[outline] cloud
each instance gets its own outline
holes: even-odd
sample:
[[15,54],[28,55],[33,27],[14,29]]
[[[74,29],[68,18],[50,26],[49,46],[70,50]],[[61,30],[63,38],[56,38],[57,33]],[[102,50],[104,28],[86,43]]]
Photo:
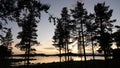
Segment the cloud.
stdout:
[[46,41],[42,41],[41,40],[40,45],[46,46],[47,45],[52,45],[53,44],[52,40],[48,40]]
[[50,54],[54,54],[58,53],[58,50],[51,44],[53,44],[52,40],[48,40],[46,41],[42,41],[40,42],[40,46],[34,46],[35,50],[36,48],[36,53],[41,53]]
[[48,47],[46,48],[43,49],[52,50],[56,48],[53,47]]

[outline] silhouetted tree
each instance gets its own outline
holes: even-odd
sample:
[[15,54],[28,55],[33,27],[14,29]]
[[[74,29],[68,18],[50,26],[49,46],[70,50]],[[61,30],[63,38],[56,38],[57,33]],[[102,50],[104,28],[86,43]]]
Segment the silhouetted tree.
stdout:
[[39,1],[35,0],[18,0],[17,4],[17,8],[20,9],[16,11],[14,15],[18,24],[18,26],[22,28],[22,31],[18,33],[18,34],[17,38],[22,40],[20,42],[20,44],[19,42],[16,46],[20,48],[20,49],[25,51],[25,53],[26,57],[25,57],[27,60],[27,68],[29,68],[29,57],[31,50],[33,50],[31,47],[36,44],[38,44],[37,39],[37,33],[36,35],[37,28],[36,30],[37,26],[38,21],[39,22],[41,15],[41,11],[43,11],[47,12],[47,11],[49,8],[49,6],[45,4],[43,4]]
[[[10,66],[10,62],[8,60],[8,56],[9,58],[12,54],[12,46],[11,48],[12,44],[12,41],[13,43],[12,38],[11,29],[7,28],[3,28],[2,31],[5,35],[5,37],[2,35],[0,35],[0,66],[3,65],[4,67],[9,67]],[[7,65],[8,66],[6,66],[6,65]]]
[[63,38],[64,34],[63,36],[63,30],[61,21],[58,19],[57,18],[57,23],[56,27],[53,38],[54,42],[53,40],[54,44],[53,43],[54,46],[59,48],[60,58],[60,63],[61,61],[61,55],[62,51],[61,51],[64,45],[63,43],[65,42],[63,42],[64,36]]
[[115,26],[117,29],[117,31],[113,33],[113,37],[115,42],[118,49],[120,48],[120,26]]
[[10,1],[4,0],[0,0],[0,28],[2,28],[6,23],[7,25],[9,21],[15,21],[13,16],[15,9],[16,11],[15,6],[16,8],[15,4],[16,0],[8,0]]
[[[0,0],[0,31],[4,33],[2,34],[0,34],[0,46],[1,44],[0,49],[0,56],[4,57],[1,59],[5,59],[4,60],[2,63],[7,62],[9,63],[7,63],[4,65],[2,66],[6,67],[8,65],[5,65],[10,63],[7,61],[9,60],[7,60],[10,55],[11,57],[12,51],[11,45],[13,45],[11,43],[13,42],[12,39],[11,29],[7,28],[6,25],[11,21],[15,21],[14,17],[13,16],[14,12],[16,9],[14,8],[16,8],[15,4],[16,0],[8,0],[10,1],[6,0]],[[1,63],[0,64],[3,65]]]
[[4,38],[3,36],[3,39],[0,41],[4,44],[3,45],[8,47],[11,46],[11,45],[13,42],[11,30],[10,28],[3,28],[3,32],[6,34]]
[[115,44],[117,48],[113,49],[113,59],[117,61],[119,61],[120,59],[120,26],[118,25],[116,25],[115,28],[118,28],[116,30],[112,35],[114,39]]
[[101,50],[103,50],[105,55],[105,60],[107,59],[107,55],[108,51],[112,48],[110,48],[112,44],[112,40],[111,36],[112,30],[112,25],[113,27],[112,23],[116,21],[115,20],[111,20],[111,18],[113,10],[111,8],[109,11],[109,6],[105,6],[105,2],[103,3],[98,3],[97,6],[96,4],[94,8],[96,17],[95,21],[98,26],[98,30],[97,28],[98,34],[98,42]]
[[68,45],[73,42],[70,41],[71,37],[70,35],[72,34],[70,34],[71,32],[74,28],[70,18],[70,15],[68,13],[68,9],[65,7],[64,7],[61,14],[61,20],[63,24],[62,29],[63,27],[64,32],[63,33],[64,37],[64,41],[65,45],[64,44],[65,52],[68,56],[68,61],[69,61],[69,55],[68,55],[69,53],[69,46]]
[[73,25],[71,21],[70,16],[68,13],[68,11],[67,7],[64,7],[61,12],[61,18],[58,18],[51,16],[49,20],[50,20],[50,23],[52,18],[53,20],[53,22],[57,24],[56,25],[55,34],[53,38],[54,40],[54,45],[57,47],[59,47],[60,55],[61,53],[61,49],[64,49],[65,51],[65,62],[67,59],[66,55],[68,55],[68,59],[69,62],[69,57],[68,53],[69,55],[69,46],[67,46],[71,43],[70,40],[70,33],[73,29]]
[[[0,37],[0,42],[1,46],[0,44],[1,47],[7,47],[5,48],[6,49],[2,48],[7,51],[4,53],[4,50],[2,54],[6,54],[4,55],[7,56],[7,52],[9,52],[8,56],[10,56],[12,52],[11,51],[12,47],[11,49],[11,46],[13,42],[11,31],[11,29],[9,28],[5,28],[1,30],[4,30],[2,31],[5,35],[5,36],[4,38],[1,34]],[[5,58],[4,56],[3,58]],[[2,53],[2,50],[1,51]]]
[[0,38],[1,37],[2,38],[1,42],[2,44],[5,43],[3,44],[7,46],[10,42],[10,40],[13,40],[9,38],[11,37],[9,36],[13,35],[11,33],[11,29],[8,28],[4,25],[8,24],[9,21],[15,21],[13,16],[15,9],[16,5],[15,7],[15,2],[17,1],[13,0],[8,0],[10,1],[4,0],[0,0],[0,30],[5,33],[6,33],[6,37],[5,37],[1,34]]
[[[86,9],[83,8],[83,6],[84,4],[80,2],[77,2],[77,4],[75,8],[73,9],[71,9],[71,13],[74,20],[75,21],[74,24],[76,24],[76,29],[77,35],[76,35],[78,38],[78,48],[81,48],[79,47],[83,46],[84,58],[86,62],[86,58],[85,45],[85,30],[86,32],[85,24],[87,13]],[[81,49],[79,49],[79,50],[80,50]]]
[[93,60],[95,59],[94,52],[94,48],[95,44],[94,39],[93,39],[96,34],[96,31],[95,30],[97,29],[97,25],[95,23],[95,18],[94,14],[90,14],[87,19],[87,21],[85,25],[87,29],[86,28],[88,38],[87,39],[87,40],[89,44],[87,44],[92,46]]

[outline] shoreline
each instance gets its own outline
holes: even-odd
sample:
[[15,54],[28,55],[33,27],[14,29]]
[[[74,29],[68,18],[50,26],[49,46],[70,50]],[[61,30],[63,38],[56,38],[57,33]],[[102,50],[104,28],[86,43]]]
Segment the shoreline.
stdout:
[[[107,67],[108,68],[119,68],[120,66],[119,65],[120,63],[117,63],[120,61],[113,60],[109,60],[108,59],[107,64],[106,66],[105,61],[103,60],[89,60],[85,62],[83,61],[75,61],[63,62],[59,63],[61,62],[46,63],[41,63],[43,64],[39,63],[30,65],[30,68],[68,68],[66,67],[70,68],[106,68],[107,65]],[[17,66],[19,67],[15,67],[18,68],[22,68],[26,66]],[[87,66],[88,67],[86,67],[86,66]]]

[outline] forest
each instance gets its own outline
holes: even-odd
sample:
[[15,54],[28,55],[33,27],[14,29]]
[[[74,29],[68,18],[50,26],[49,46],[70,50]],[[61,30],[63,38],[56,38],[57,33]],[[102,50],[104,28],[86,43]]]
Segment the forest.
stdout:
[[[57,17],[53,15],[48,11],[51,7],[51,6],[47,4],[43,4],[38,0],[0,0],[0,67],[9,68],[81,68],[119,68],[120,60],[120,25],[113,24],[118,20],[116,19],[112,19],[113,8],[112,10],[109,5],[106,5],[106,2],[101,3],[97,3],[94,7],[93,13],[89,13],[85,7],[84,9],[84,3],[77,1],[75,7],[70,9],[67,8],[69,7],[63,7],[62,11],[61,9],[60,17]],[[36,24],[40,23],[41,15],[43,12],[49,15],[49,18],[46,18],[49,22],[55,26],[55,30],[53,38],[53,45],[59,52],[59,54],[51,55],[54,56],[58,56],[59,58],[59,62],[47,63],[39,64],[31,64],[30,61],[35,59],[32,59],[29,57],[33,56],[33,58],[36,54],[36,49],[31,47],[40,44],[37,39],[38,35],[37,33],[38,29],[37,30],[38,25]],[[18,26],[22,31],[18,32],[18,34],[16,38],[20,40],[21,41],[14,46],[24,52],[24,54],[15,56],[21,56],[25,59],[15,59],[11,58],[14,57],[12,49],[13,38],[12,29],[7,27],[8,23],[13,23],[11,22],[16,22]],[[72,53],[72,50],[68,47],[72,44],[74,43],[77,42],[78,52],[77,54]],[[87,45],[91,47],[92,54],[89,55],[93,57],[91,60],[87,60],[88,52],[87,54],[86,49]],[[80,59],[85,59],[82,61],[74,61],[71,57],[71,56],[84,57]],[[11,63],[21,62],[23,61],[25,63],[22,65],[15,66]],[[105,58],[102,60],[96,60],[95,57],[97,56],[103,56]],[[38,54],[43,56],[40,57],[48,56],[52,56],[50,55]],[[116,48],[111,48],[114,44]],[[96,51],[95,47],[99,47]],[[62,59],[63,55],[64,57],[64,62]],[[98,51],[99,55],[96,54]]]

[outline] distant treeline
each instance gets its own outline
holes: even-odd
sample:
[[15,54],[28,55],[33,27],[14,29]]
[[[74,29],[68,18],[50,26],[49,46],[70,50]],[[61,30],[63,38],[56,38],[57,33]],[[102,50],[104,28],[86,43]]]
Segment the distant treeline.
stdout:
[[[33,57],[36,56],[84,56],[84,54],[71,53],[66,53],[68,54],[63,53],[61,54],[30,54],[31,58],[33,55]],[[15,57],[23,57],[27,55],[24,54],[16,54],[11,56]],[[104,56],[104,54],[94,54],[94,56]],[[86,56],[93,56],[92,53],[86,53]],[[108,54],[110,55],[106,55],[109,56],[114,56],[112,54]]]

